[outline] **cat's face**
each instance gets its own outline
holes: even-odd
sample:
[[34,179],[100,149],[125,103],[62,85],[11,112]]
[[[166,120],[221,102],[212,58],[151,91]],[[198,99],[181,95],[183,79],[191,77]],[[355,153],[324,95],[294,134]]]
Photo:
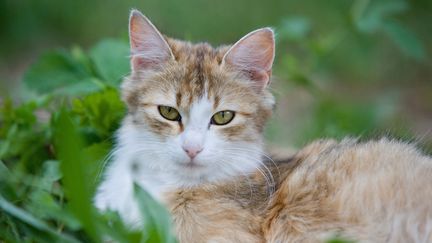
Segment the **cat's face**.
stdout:
[[266,121],[269,117],[274,103],[273,97],[266,89],[270,76],[274,52],[273,32],[269,29],[263,29],[250,33],[230,48],[225,46],[215,50],[207,44],[191,44],[162,37],[153,25],[137,11],[133,11],[130,18],[131,58],[132,74],[122,84],[123,97],[129,107],[129,113],[120,131],[125,146],[134,154],[138,168],[143,166],[154,171],[178,186],[191,186],[205,182],[213,182],[248,173],[255,170],[260,164],[262,153],[261,147],[262,133]]

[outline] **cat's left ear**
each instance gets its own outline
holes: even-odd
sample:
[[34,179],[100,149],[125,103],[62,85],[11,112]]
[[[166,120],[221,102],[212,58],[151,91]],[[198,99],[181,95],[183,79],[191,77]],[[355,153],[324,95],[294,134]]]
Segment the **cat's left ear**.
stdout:
[[275,46],[274,33],[271,28],[264,28],[253,31],[242,38],[229,49],[223,58],[222,65],[227,65],[236,70],[241,72],[253,82],[253,86],[259,91],[263,90],[266,87],[270,80],[272,66],[275,54]]

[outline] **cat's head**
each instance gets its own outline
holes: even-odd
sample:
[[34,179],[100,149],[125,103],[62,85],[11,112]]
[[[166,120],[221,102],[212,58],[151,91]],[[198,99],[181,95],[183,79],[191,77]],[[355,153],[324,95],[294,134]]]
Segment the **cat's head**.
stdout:
[[214,182],[228,179],[234,176],[246,174],[256,170],[262,159],[262,134],[264,126],[271,114],[275,99],[267,89],[270,80],[272,63],[274,58],[274,34],[270,28],[259,29],[248,34],[231,46],[226,46],[215,49],[205,43],[193,44],[164,37],[147,18],[134,9],[130,17],[129,27],[131,51],[131,75],[124,80],[122,87],[123,98],[128,107],[129,113],[120,132],[120,145],[126,148],[135,156],[137,163],[164,175],[172,182],[180,186],[191,186],[206,182]]

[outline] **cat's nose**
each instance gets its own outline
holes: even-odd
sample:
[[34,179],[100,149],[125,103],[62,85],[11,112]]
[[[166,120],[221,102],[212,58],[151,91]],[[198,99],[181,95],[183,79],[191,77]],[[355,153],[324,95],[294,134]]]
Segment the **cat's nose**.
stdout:
[[198,153],[199,153],[204,149],[200,146],[184,146],[182,147],[183,149],[192,160]]

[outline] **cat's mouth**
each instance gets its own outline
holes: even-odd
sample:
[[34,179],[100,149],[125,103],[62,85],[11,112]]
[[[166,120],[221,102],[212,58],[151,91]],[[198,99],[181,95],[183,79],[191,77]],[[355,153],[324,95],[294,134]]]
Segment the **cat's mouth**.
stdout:
[[192,160],[182,163],[177,163],[177,165],[183,168],[190,169],[188,170],[196,169],[200,169],[206,167],[202,164],[201,164],[194,160]]

